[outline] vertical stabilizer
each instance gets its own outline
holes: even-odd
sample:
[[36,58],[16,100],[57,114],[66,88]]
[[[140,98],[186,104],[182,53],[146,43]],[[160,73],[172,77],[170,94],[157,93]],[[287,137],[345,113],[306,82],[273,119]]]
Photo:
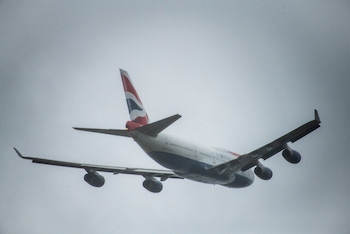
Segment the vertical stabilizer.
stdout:
[[129,75],[127,71],[120,69],[121,76],[123,84],[126,100],[129,111],[131,121],[142,125],[145,125],[149,123],[149,119],[146,111],[132,83]]

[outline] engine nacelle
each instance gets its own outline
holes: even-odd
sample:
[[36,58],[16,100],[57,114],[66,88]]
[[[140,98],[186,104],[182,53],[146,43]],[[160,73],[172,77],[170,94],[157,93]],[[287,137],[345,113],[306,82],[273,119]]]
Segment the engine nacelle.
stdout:
[[148,179],[147,177],[143,183],[143,187],[147,189],[149,191],[154,193],[158,193],[161,192],[161,191],[163,187],[162,183],[153,177],[149,177]]
[[267,180],[271,179],[273,174],[272,170],[267,167],[262,166],[262,167],[257,166],[254,170],[254,172],[260,179]]
[[89,172],[84,176],[84,180],[89,184],[95,187],[102,187],[104,185],[105,181],[104,177],[97,172],[95,171],[91,171],[93,172]]
[[294,150],[290,149],[285,149],[282,153],[283,157],[289,162],[295,164],[299,163],[301,159],[301,157],[300,153]]

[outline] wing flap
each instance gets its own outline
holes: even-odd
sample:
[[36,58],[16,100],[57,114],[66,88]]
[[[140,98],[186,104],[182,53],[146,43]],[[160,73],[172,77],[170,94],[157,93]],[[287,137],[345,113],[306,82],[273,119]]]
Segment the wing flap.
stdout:
[[270,143],[260,148],[249,153],[248,155],[250,155],[254,158],[262,158],[265,160],[270,157],[284,149],[285,143],[286,145],[289,141],[293,143],[320,127],[320,120],[318,116],[317,110],[315,110],[315,119],[306,123],[305,124],[290,132]]
[[240,170],[245,171],[255,166],[256,166],[258,159],[262,158],[265,160],[283,150],[285,146],[289,141],[293,143],[303,137],[320,127],[321,122],[317,110],[315,110],[315,119],[306,123],[292,131],[277,139],[247,154],[241,156],[236,159],[230,161],[225,163],[221,164],[209,169],[217,172],[220,174],[225,173],[225,171],[236,172]]
[[168,170],[154,169],[137,168],[121,167],[111,166],[99,165],[80,163],[61,161],[48,159],[24,156],[15,148],[14,149],[20,158],[31,160],[34,163],[36,163],[56,166],[60,166],[85,169],[87,171],[91,171],[91,170],[95,171],[108,172],[115,174],[121,174],[140,175],[146,177],[159,177],[163,180],[168,178],[172,178],[183,179],[183,177],[178,176],[173,172]]

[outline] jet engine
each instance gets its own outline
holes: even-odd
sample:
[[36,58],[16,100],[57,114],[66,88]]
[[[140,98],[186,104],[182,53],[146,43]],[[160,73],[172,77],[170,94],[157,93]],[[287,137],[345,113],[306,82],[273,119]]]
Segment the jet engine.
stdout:
[[149,177],[148,179],[147,177],[143,183],[143,187],[147,189],[149,191],[154,193],[158,193],[162,190],[163,186],[162,183],[153,177]]
[[285,149],[282,153],[283,157],[289,162],[295,164],[299,163],[301,159],[301,157],[300,153],[296,151],[289,148]]
[[90,171],[84,176],[84,180],[89,184],[95,187],[102,187],[104,185],[105,181],[104,177],[97,172],[95,171]]
[[267,167],[261,166],[257,166],[254,170],[254,172],[260,179],[267,180],[271,179],[273,174],[272,170]]

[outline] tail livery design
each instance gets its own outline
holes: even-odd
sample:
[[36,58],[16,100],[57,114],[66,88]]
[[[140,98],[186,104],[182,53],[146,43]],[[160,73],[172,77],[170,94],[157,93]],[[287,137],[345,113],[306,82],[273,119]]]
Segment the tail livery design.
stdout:
[[[129,111],[130,116],[130,120],[135,123],[137,124],[135,125],[141,126],[145,125],[149,123],[149,119],[146,111],[132,83],[129,75],[127,71],[120,69],[121,76],[123,84],[126,100]],[[127,123],[127,125],[131,125],[129,124]]]
[[86,128],[79,128],[73,127],[77,130],[85,131],[115,135],[127,137],[133,137],[129,134],[135,130],[139,132],[148,136],[155,137],[162,131],[173,123],[182,116],[177,114],[161,120],[151,123],[150,122],[146,111],[133,85],[129,75],[126,71],[120,69],[121,76],[124,88],[126,99],[127,104],[129,111],[131,121],[126,121],[126,129],[108,129]]

